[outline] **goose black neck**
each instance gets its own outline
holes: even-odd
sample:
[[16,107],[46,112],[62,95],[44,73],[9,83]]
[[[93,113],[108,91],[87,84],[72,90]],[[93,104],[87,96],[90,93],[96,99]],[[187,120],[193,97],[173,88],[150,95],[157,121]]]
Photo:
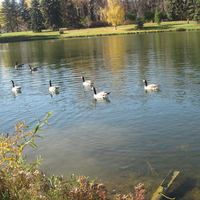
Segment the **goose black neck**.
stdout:
[[145,86],[147,86],[148,85],[146,80],[143,82],[145,82]]
[[52,85],[51,80],[49,80],[50,88]]
[[96,95],[97,94],[96,91],[95,87],[93,87],[94,94]]
[[14,81],[12,79],[11,81],[13,85],[14,88]]
[[85,81],[85,79],[82,75],[82,79],[84,83]]

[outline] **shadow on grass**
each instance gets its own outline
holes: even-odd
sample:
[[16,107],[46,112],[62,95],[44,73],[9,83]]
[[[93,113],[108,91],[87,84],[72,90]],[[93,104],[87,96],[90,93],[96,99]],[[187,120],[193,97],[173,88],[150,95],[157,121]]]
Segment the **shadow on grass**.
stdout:
[[[159,31],[165,30],[177,28],[178,25],[180,25],[180,26],[184,24],[179,23],[181,24],[175,24],[171,25],[167,24],[162,24],[161,22],[161,25],[150,26],[146,27],[145,26],[141,29],[138,30],[161,30]],[[135,31],[138,29],[134,28],[130,28],[132,29],[128,29],[125,31]]]
[[16,42],[25,41],[41,40],[55,39],[59,39],[60,37],[60,35],[44,35],[30,36],[26,35],[28,36],[22,35],[24,36],[13,36],[1,37],[0,35],[0,43]]

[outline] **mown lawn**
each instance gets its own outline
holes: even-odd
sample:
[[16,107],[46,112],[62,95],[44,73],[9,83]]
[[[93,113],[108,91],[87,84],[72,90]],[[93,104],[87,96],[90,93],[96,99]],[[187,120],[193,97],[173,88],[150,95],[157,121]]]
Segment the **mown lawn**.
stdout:
[[190,21],[189,25],[186,21],[174,21],[172,22],[162,22],[159,26],[155,23],[145,23],[143,29],[139,30],[136,29],[136,25],[135,24],[127,25],[122,25],[117,27],[117,30],[110,26],[109,27],[93,28],[78,29],[72,30],[68,30],[67,28],[63,28],[64,33],[62,34],[61,34],[57,31],[55,31],[45,30],[40,33],[34,33],[31,31],[22,32],[6,33],[1,34],[0,39],[0,43],[4,43],[20,41],[26,41],[46,39],[58,39],[63,38],[84,37],[100,36],[107,35],[111,35],[130,34],[134,34],[147,33],[158,32],[175,31],[186,30],[184,31],[195,30],[200,30],[200,25],[198,24],[194,21]]

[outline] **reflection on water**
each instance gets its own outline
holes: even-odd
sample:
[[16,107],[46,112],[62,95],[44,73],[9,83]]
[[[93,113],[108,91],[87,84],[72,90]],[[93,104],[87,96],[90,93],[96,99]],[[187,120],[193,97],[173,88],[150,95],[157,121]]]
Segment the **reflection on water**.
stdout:
[[[51,127],[46,127],[46,131],[41,133],[44,139],[37,139],[39,150],[26,149],[30,159],[34,159],[36,155],[42,155],[44,169],[50,173],[63,175],[68,178],[71,173],[78,175],[83,174],[92,178],[96,176],[104,181],[110,191],[115,190],[120,193],[127,193],[133,191],[133,186],[143,181],[149,190],[148,199],[153,194],[160,183],[171,169],[181,171],[171,190],[172,194],[182,200],[192,199],[200,195],[197,187],[199,170],[199,128],[198,123],[200,119],[199,112],[200,93],[199,84],[200,71],[199,62],[200,41],[198,39],[198,32],[186,32],[184,33],[167,33],[142,35],[118,36],[64,40],[27,42],[4,44],[0,44],[0,53],[1,61],[0,70],[1,76],[0,83],[2,87],[0,95],[0,108],[1,132],[12,132],[17,121],[26,120],[28,125],[33,128],[37,122],[37,118],[41,119],[47,113],[52,110],[53,114],[49,120]],[[95,100],[91,87],[83,87],[81,76],[83,76],[88,80],[93,80],[98,91],[111,91],[109,98],[104,100]],[[161,85],[160,90],[156,91],[145,91],[142,79],[146,79],[150,83],[155,83]],[[20,63],[28,63],[35,67],[39,67],[37,71],[31,73],[30,68],[25,66],[19,70],[15,70],[14,64],[17,60]],[[13,95],[10,80],[13,80],[22,87],[22,93]],[[59,87],[59,94],[54,94],[49,93],[49,79]]]

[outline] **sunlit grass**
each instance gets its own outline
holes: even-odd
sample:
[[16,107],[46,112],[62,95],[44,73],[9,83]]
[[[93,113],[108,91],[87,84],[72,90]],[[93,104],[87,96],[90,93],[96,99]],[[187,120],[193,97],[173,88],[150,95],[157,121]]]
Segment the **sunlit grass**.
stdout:
[[1,43],[5,42],[26,41],[34,40],[47,39],[71,38],[74,37],[88,37],[97,36],[110,35],[131,34],[147,33],[156,32],[176,31],[181,30],[200,30],[200,26],[194,21],[190,21],[189,24],[185,21],[175,21],[171,22],[162,22],[159,26],[155,23],[145,23],[143,29],[137,30],[135,24],[127,25],[122,25],[117,27],[117,30],[110,26],[109,27],[93,28],[78,29],[72,30],[68,30],[67,28],[63,28],[63,34],[61,34],[57,31],[44,30],[40,33],[34,33],[31,31],[22,32],[6,33],[1,34],[0,41]]

